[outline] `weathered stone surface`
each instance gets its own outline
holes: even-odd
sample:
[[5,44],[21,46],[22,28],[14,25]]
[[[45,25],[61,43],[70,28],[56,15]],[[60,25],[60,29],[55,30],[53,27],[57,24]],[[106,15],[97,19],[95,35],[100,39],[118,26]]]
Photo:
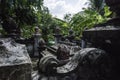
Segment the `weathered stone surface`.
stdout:
[[0,38],[0,80],[31,80],[31,61],[26,49],[25,45],[23,45],[16,43],[13,39],[9,38]]
[[0,67],[0,80],[31,80],[31,68],[29,64],[21,64],[19,65],[10,66],[6,66],[2,67],[4,66]]
[[115,79],[110,79],[111,77],[111,71],[110,73],[111,65],[109,64],[109,60],[106,52],[100,49],[94,48],[83,48],[85,49],[81,49],[81,50],[76,52],[72,58],[71,58],[69,62],[63,65],[59,65],[59,63],[54,57],[50,56],[44,56],[41,60],[39,69],[41,70],[37,73],[34,73],[33,76],[33,80],[38,80],[39,77],[39,80],[113,80]]

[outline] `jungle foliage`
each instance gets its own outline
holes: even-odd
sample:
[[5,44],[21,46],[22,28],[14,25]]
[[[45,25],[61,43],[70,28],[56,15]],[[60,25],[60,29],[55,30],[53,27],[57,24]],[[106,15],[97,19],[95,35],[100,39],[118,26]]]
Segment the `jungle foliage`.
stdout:
[[[106,22],[106,21],[112,17],[111,15],[112,13],[109,9],[109,8],[104,2],[104,0],[89,0],[89,1],[88,5],[89,4],[88,8],[84,8],[83,11],[81,11],[75,14],[71,17],[70,15],[68,19],[68,17],[69,13],[67,16],[67,19],[66,20],[68,21],[69,25],[75,32],[75,33],[79,39],[82,35],[82,32],[86,29],[92,28],[94,25]],[[66,14],[65,17],[66,19]],[[69,18],[69,22],[68,20]]]
[[[2,27],[2,23],[5,23],[7,19],[12,18],[18,27],[20,28],[22,37],[26,38],[30,38],[34,32],[34,27],[37,26],[40,28],[42,35],[42,36],[45,40],[46,41],[53,39],[53,33],[56,26],[59,26],[63,28],[66,27],[66,22],[57,18],[53,18],[51,14],[49,12],[48,8],[43,4],[43,0],[0,0],[0,23]],[[2,29],[2,28],[0,28],[0,32],[4,35],[5,30],[4,32]],[[65,32],[63,29],[63,33]]]
[[0,0],[0,22],[1,24],[6,22],[8,20],[6,19],[12,18],[18,27],[21,28],[21,32],[24,32],[22,33],[24,36],[28,36],[26,35],[30,36],[28,34],[31,33],[32,29],[33,31],[32,26],[36,25],[39,21],[40,20],[38,14],[41,14],[42,9],[43,5],[43,0]]
[[[22,37],[27,38],[31,37],[34,32],[34,27],[37,26],[41,29],[42,36],[45,40],[46,41],[53,40],[54,29],[58,26],[60,27],[63,35],[67,35],[69,29],[73,29],[77,38],[80,38],[84,29],[93,27],[96,24],[102,23],[108,20],[111,16],[112,11],[109,11],[109,7],[104,3],[104,0],[88,0],[90,1],[86,4],[89,4],[88,8],[83,9],[83,11],[81,11],[73,15],[72,14],[68,14],[64,15],[64,20],[63,20],[53,17],[52,16],[49,12],[49,10],[46,6],[45,8],[43,1],[45,0],[0,0],[0,25],[6,21],[6,19],[11,18],[12,18],[20,29],[22,34]],[[0,32],[3,33],[5,32],[0,28]]]

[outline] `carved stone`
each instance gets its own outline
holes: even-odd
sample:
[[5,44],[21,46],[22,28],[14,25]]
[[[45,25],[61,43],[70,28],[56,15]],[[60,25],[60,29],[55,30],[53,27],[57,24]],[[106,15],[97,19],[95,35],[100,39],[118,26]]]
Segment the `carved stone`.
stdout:
[[[41,80],[45,79],[43,80],[112,80],[108,78],[110,78],[109,70],[110,71],[109,61],[106,55],[105,51],[95,48],[86,48],[84,49],[83,49],[77,52],[76,53],[71,59],[69,62],[64,65],[59,65],[60,62],[53,56],[45,56],[41,59],[40,64],[40,68],[39,66],[40,72],[39,75],[40,73],[39,79]],[[37,78],[37,75],[36,76]]]
[[23,45],[16,43],[13,39],[9,38],[0,38],[0,80],[31,80],[31,60],[27,52],[25,45]]
[[2,26],[5,31],[6,32],[7,32],[6,38],[7,37],[15,38],[15,39],[20,37],[21,33],[20,29],[17,24],[15,20],[12,18],[8,18],[3,21]]
[[56,27],[54,32],[56,33],[53,35],[55,38],[55,43],[59,43],[61,40],[62,35],[61,34],[61,29],[58,27]]
[[108,55],[110,62],[109,64],[112,66],[110,72],[108,73],[112,76],[107,80],[119,80],[120,78],[119,74],[120,74],[119,68],[120,66],[119,67],[120,63],[120,53],[119,55],[120,49],[119,50],[120,46],[120,22],[119,24],[120,20],[120,0],[105,0],[106,4],[109,6],[112,11],[116,13],[116,17],[109,20],[105,23],[99,24],[94,26],[94,28],[86,30],[83,33],[83,38],[86,43],[87,46],[90,43],[92,47],[98,48],[103,50],[107,52],[106,55],[108,52]]

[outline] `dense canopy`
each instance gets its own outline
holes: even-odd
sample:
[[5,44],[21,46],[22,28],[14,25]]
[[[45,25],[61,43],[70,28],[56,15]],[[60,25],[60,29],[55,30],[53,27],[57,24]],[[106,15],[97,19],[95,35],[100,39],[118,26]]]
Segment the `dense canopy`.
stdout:
[[[5,31],[4,27],[7,25],[7,23],[8,19],[12,19],[16,25],[20,30],[23,37],[27,38],[31,37],[34,32],[34,27],[37,26],[41,29],[42,37],[46,40],[44,41],[52,40],[53,38],[54,31],[55,27],[59,26],[62,30],[62,34],[64,35],[68,35],[68,31],[69,29],[73,29],[75,31],[76,39],[80,39],[82,32],[85,28],[90,28],[97,24],[104,22],[110,18],[112,13],[113,12],[109,11],[109,7],[104,3],[104,0],[89,0],[88,4],[90,5],[82,11],[81,11],[73,15],[71,13],[64,15],[64,20],[63,20],[56,18],[52,17],[52,14],[50,14],[48,7],[44,6],[43,0],[0,0],[0,23]],[[2,34],[6,34],[5,33],[0,27],[0,31]],[[3,25],[4,22],[6,25]],[[10,28],[12,29],[11,26]]]

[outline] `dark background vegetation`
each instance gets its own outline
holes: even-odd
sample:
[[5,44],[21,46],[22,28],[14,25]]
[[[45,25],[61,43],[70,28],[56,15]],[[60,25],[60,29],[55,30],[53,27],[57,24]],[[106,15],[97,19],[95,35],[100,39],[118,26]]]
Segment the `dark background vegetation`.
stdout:
[[[61,29],[63,35],[68,35],[68,31],[69,29],[73,29],[75,33],[76,37],[75,39],[80,39],[81,35],[82,37],[82,31],[83,33],[84,29],[93,27],[96,23],[97,24],[105,22],[112,17],[112,13],[109,9],[109,8],[104,2],[104,0],[88,0],[90,1],[86,4],[90,4],[89,5],[86,9],[82,9],[84,10],[72,15],[70,13],[65,15],[64,14],[64,19],[62,20],[51,16],[53,15],[49,13],[49,11],[48,7],[44,6],[43,0],[0,0],[0,32],[2,35],[6,34],[3,28],[1,27],[3,27],[2,23],[5,23],[8,18],[12,18],[16,24],[20,29],[21,33],[21,36],[25,38],[30,38],[34,32],[34,27],[38,26],[39,27],[43,38],[47,41],[53,40],[53,36],[55,27],[59,26]],[[7,23],[6,24],[7,26]]]

